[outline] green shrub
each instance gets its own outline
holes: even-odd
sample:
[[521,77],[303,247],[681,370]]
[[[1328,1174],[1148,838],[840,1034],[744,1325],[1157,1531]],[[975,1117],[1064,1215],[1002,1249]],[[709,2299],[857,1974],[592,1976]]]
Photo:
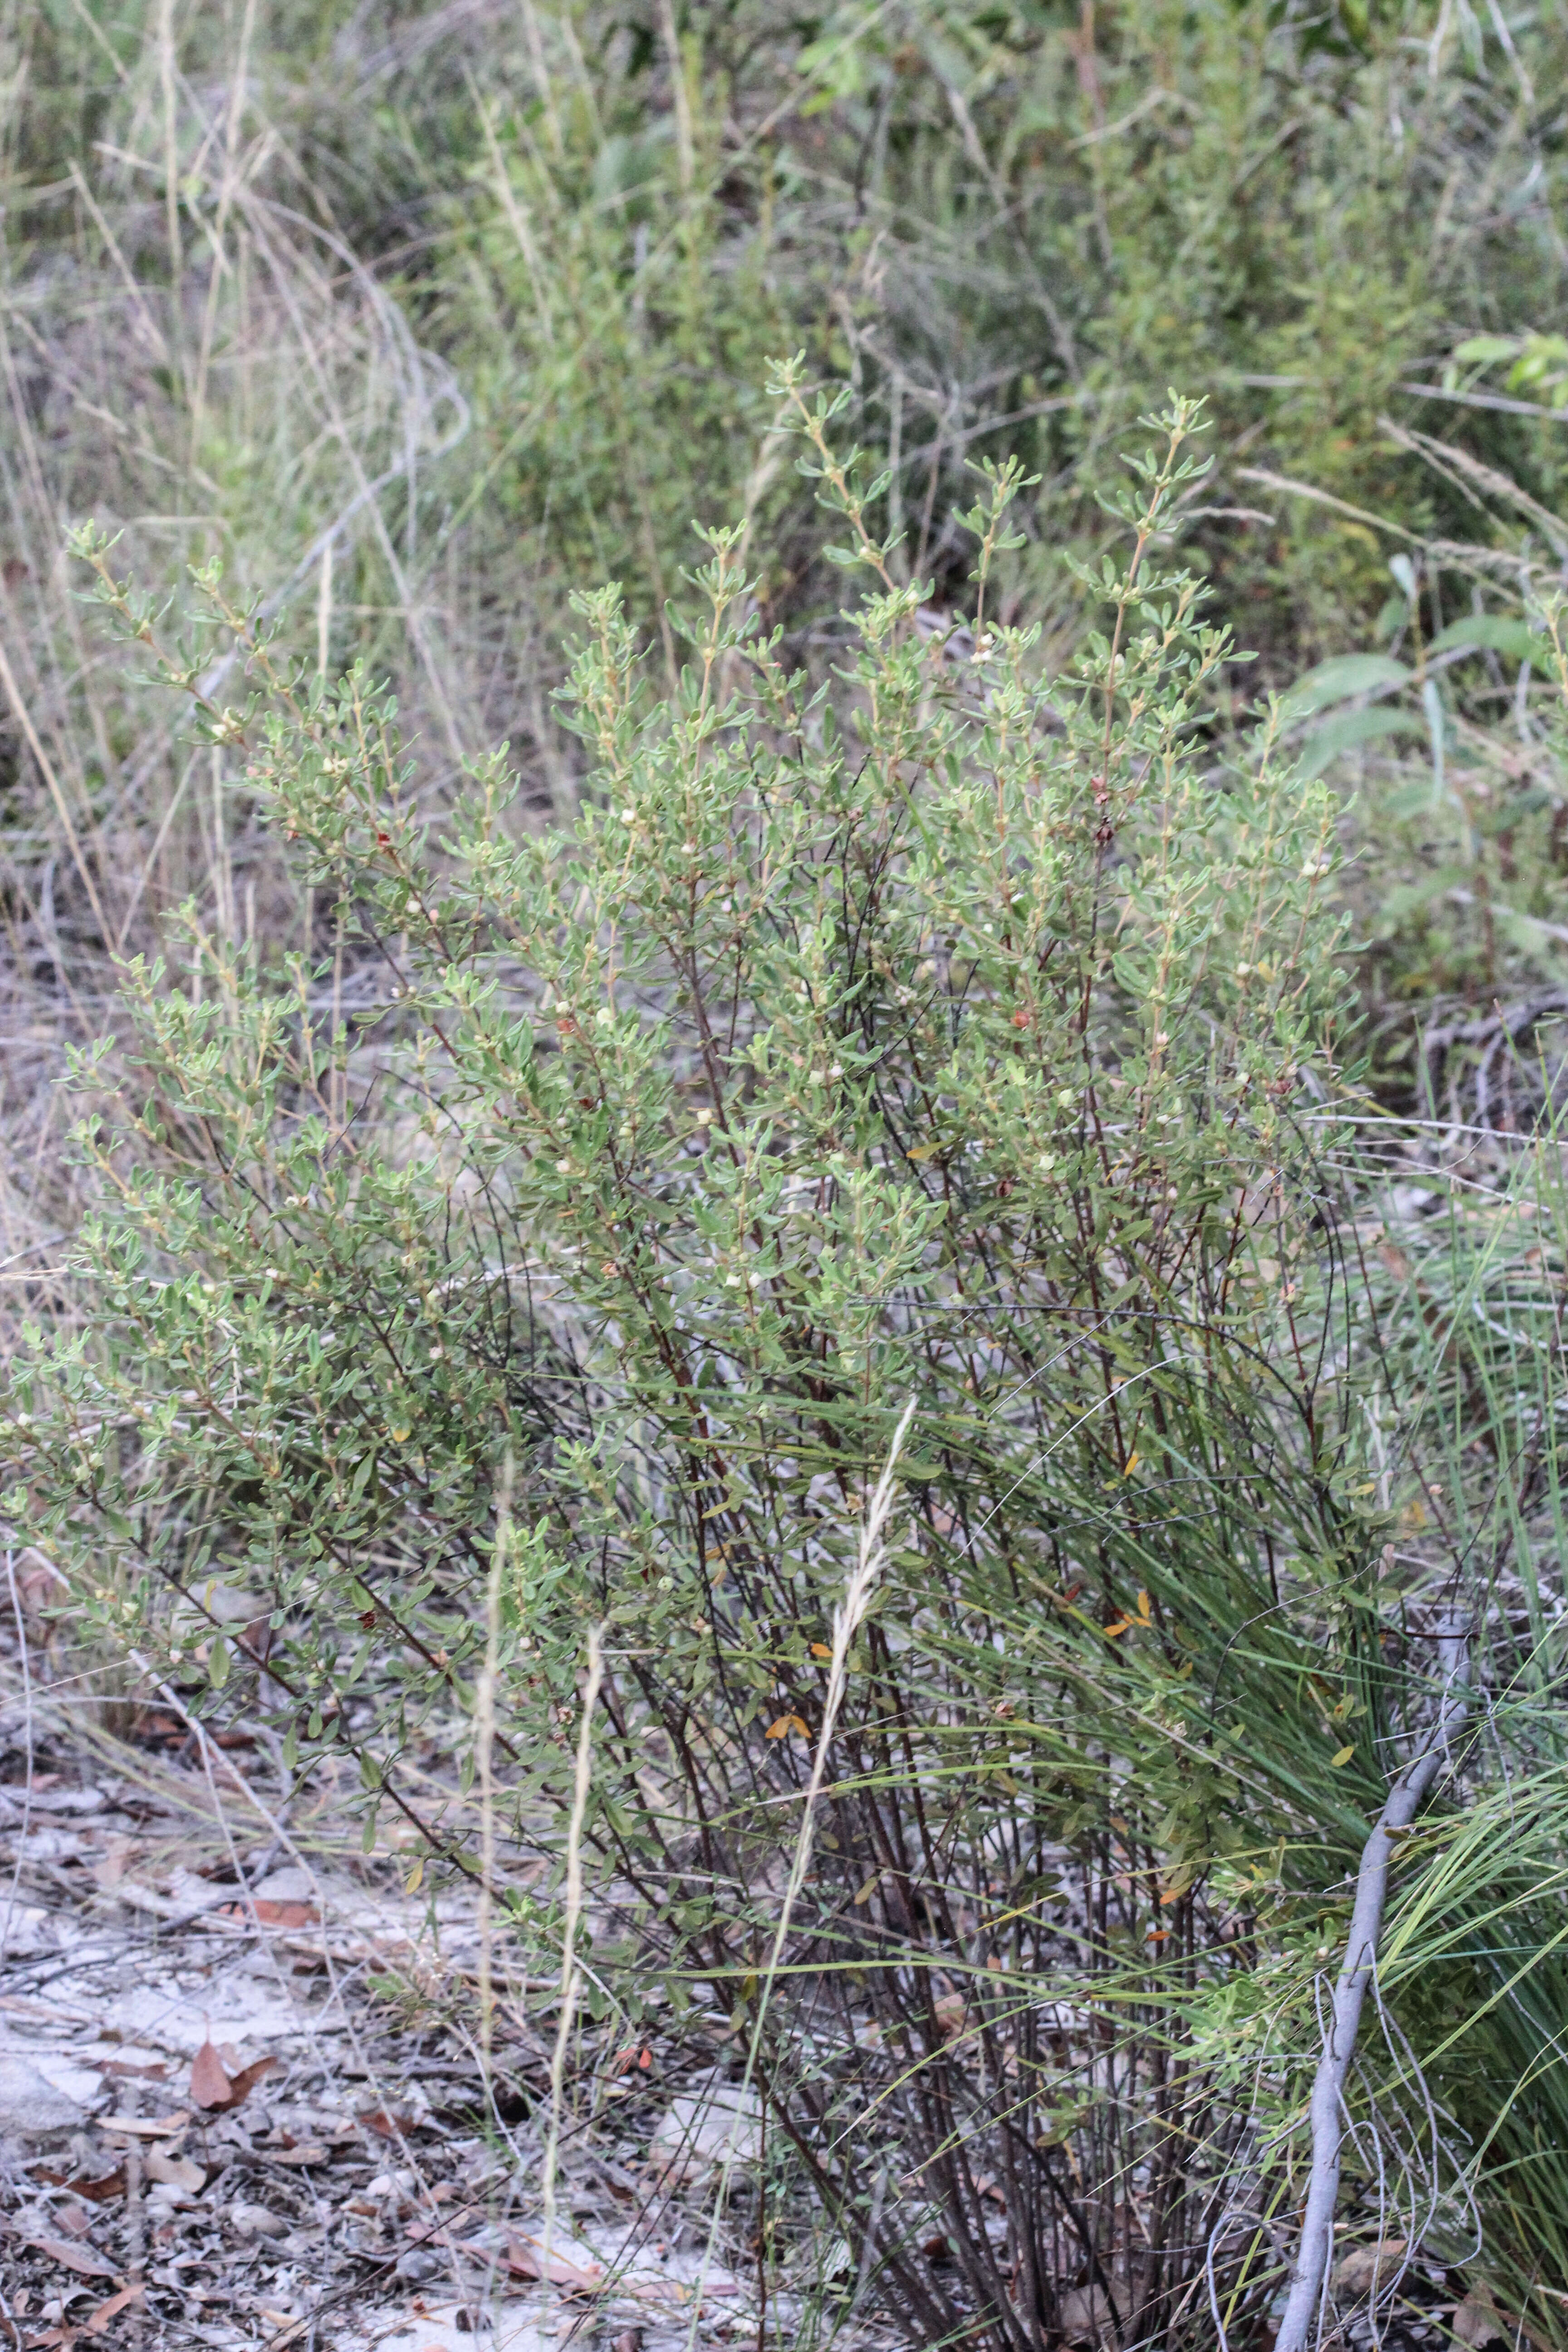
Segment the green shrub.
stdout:
[[[1554,1539],[1556,1360],[1528,1268],[1542,1263],[1548,1167],[1528,1160],[1498,1210],[1366,1245],[1367,1193],[1346,1085],[1334,795],[1277,756],[1321,680],[1219,767],[1198,726],[1230,645],[1160,551],[1199,476],[1181,403],[1122,505],[1131,556],[1086,584],[1108,611],[1066,689],[986,605],[1025,479],[993,468],[972,514],[976,626],[932,635],[867,525],[881,487],[832,436],[846,394],[812,400],[796,362],[773,384],[863,595],[828,685],[785,674],[727,530],[694,578],[678,695],[655,696],[616,590],[580,600],[584,638],[564,706],[594,779],[574,834],[529,835],[500,759],[477,771],[447,817],[421,806],[390,702],[356,674],[325,695],[202,578],[204,604],[244,652],[251,698],[220,709],[89,533],[100,599],[187,697],[216,759],[247,749],[246,782],[337,940],[330,961],[275,963],[188,911],[165,963],[127,971],[128,1034],[83,1055],[85,1176],[98,1194],[75,1266],[88,1312],[24,1350],[5,1403],[27,1483],[13,1498],[118,1646],[201,1708],[271,1711],[291,1771],[346,1755],[362,1786],[367,1840],[479,1870],[410,1790],[404,1751],[432,1723],[473,1771],[489,1648],[511,1853],[543,1858],[544,1887],[505,1896],[533,1973],[560,1970],[563,1840],[588,1629],[600,1627],[606,1673],[591,1733],[589,2042],[579,2086],[656,2010],[668,2047],[730,2021],[788,2147],[773,2245],[803,2194],[852,2251],[818,2291],[830,2326],[858,2275],[927,2343],[968,2326],[1020,2352],[1114,2310],[1129,2340],[1209,2341],[1213,2290],[1236,2342],[1271,2305],[1314,2029],[1313,1981],[1334,1944],[1389,1746],[1425,1719],[1434,1583],[1468,1596],[1513,1777],[1489,1795],[1485,1751],[1463,1763],[1481,1831],[1437,1821],[1395,1912],[1386,2000],[1491,2169],[1438,2152],[1441,2193],[1479,2196],[1496,2227],[1491,2274],[1519,2308],[1552,2237],[1551,1952],[1538,1887],[1563,1865],[1555,1752],[1539,1733],[1557,1675],[1539,1562]],[[1400,2150],[1411,2071],[1398,2038],[1369,2053],[1363,2150],[1346,2160],[1352,2221]],[[867,1559],[867,1501],[907,1411],[892,1518]],[[796,1835],[816,1741],[828,1775],[809,1848]],[[1504,1802],[1521,1829],[1505,1867],[1483,1826]]]
[[[550,1865],[511,1914],[536,1971],[559,1972],[563,1818],[590,1627],[605,1628],[595,1716],[584,2103],[623,2038],[657,2008],[663,2047],[732,2021],[805,2193],[851,2254],[826,2267],[825,2326],[859,2273],[929,2341],[1030,2347],[1106,2315],[1181,2343],[1262,2336],[1292,2210],[1315,1976],[1331,1952],[1391,1743],[1428,1706],[1434,1594],[1474,1607],[1488,1716],[1460,1760],[1470,1822],[1443,1813],[1408,1851],[1345,2219],[1376,2227],[1377,2160],[1412,2179],[1400,2032],[1456,2129],[1431,2159],[1482,2200],[1496,2282],[1542,2341],[1561,2240],[1555,1557],[1562,1232],[1536,1157],[1418,1170],[1453,1214],[1384,1220],[1338,1066],[1356,976],[1409,1045],[1406,1006],[1466,998],[1427,1062],[1435,1098],[1518,1130],[1558,1082],[1538,1022],[1553,1009],[1563,908],[1561,724],[1521,683],[1556,561],[1562,423],[1495,403],[1553,401],[1559,31],[1460,10],[692,11],[680,48],[630,20],[542,15],[543,51],[483,13],[437,54],[419,25],[284,15],[232,121],[244,173],[187,87],[232,65],[210,13],[171,119],[153,21],[42,20],[6,212],[20,335],[14,509],[31,574],[6,580],[20,701],[58,774],[6,745],[8,915],[63,1003],[109,943],[197,889],[116,1003],[116,1037],[82,1060],[95,1206],[5,1407],[28,1528],[138,1672],[191,1705],[271,1713],[292,1770],[346,1757],[363,1790],[366,1843],[479,1868],[402,1765],[434,1720],[465,1772],[487,1637],[498,1651],[510,1845]],[[233,541],[234,709],[175,752],[79,638],[52,569],[58,512],[137,517],[134,568],[156,584],[167,530],[184,553]],[[913,1414],[782,1967],[770,1969],[812,1743],[822,1733],[837,1612],[906,1404]],[[1170,377],[1212,384],[1222,465],[1192,472],[1178,445],[1106,522],[1131,422]],[[759,353],[803,339],[855,395],[861,467],[799,407],[804,486],[763,427],[799,381],[753,391]],[[1240,706],[1248,676],[1205,614],[1247,616],[1282,681],[1318,653],[1386,667],[1321,673],[1259,740]],[[689,519],[744,516],[682,589]],[[511,727],[525,770],[443,761]],[[584,635],[561,719],[545,709],[564,635]],[[956,517],[967,457],[1017,449]],[[870,593],[837,615],[846,551]]]
[[[222,1630],[216,1582],[247,1589],[271,1615],[266,1677],[299,1769],[346,1745],[361,1765],[368,1840],[406,1797],[398,1759],[415,1724],[468,1705],[493,1572],[516,1835],[558,1862],[584,1633],[603,1624],[608,1679],[594,1730],[592,2005],[751,2021],[763,2084],[816,2198],[927,2342],[973,2315],[999,2343],[1042,2341],[1069,2294],[1109,2293],[1147,2328],[1188,2311],[1220,2212],[1245,2177],[1247,2225],[1220,2231],[1222,2273],[1244,2308],[1268,2287],[1254,2239],[1278,2170],[1244,2156],[1235,2033],[1307,1998],[1292,1957],[1357,1848],[1404,1682],[1384,1670],[1373,1607],[1383,1522],[1364,1497],[1359,1358],[1332,1336],[1343,1281],[1331,1249],[1338,1020],[1332,799],[1258,757],[1226,772],[1199,764],[1188,740],[1227,645],[1158,551],[1195,471],[1180,403],[1122,504],[1132,555],[1094,584],[1109,611],[1066,695],[1039,683],[1027,636],[987,622],[984,596],[1022,479],[994,470],[975,510],[977,635],[931,639],[864,523],[875,492],[793,367],[777,380],[850,569],[870,569],[838,690],[788,677],[753,620],[733,532],[713,534],[678,697],[652,698],[616,591],[588,596],[568,707],[595,780],[574,835],[519,836],[499,762],[477,774],[439,838],[410,796],[391,707],[356,677],[314,699],[252,644],[253,704],[205,716],[205,734],[252,745],[250,782],[340,924],[338,964],[276,972],[190,919],[184,965],[130,973],[132,1089],[84,1130],[103,1202],[80,1244],[92,1325],[18,1367],[10,1402],[42,1525],[77,1588],[113,1593],[142,1655],[211,1706],[251,1696],[259,1665]],[[898,1517],[851,1649],[817,1850],[778,1980],[761,1985],[864,1501],[910,1400]],[[1285,1900],[1269,1968],[1237,1974],[1238,1938]],[[1156,2234],[1131,2261],[1118,2181],[1137,2176]],[[102,594],[133,633],[156,634],[89,538]],[[882,2155],[924,2184],[883,2221]],[[518,1533],[500,1561],[495,1498],[505,1465]],[[518,1932],[559,1937],[560,1908],[531,1903]]]

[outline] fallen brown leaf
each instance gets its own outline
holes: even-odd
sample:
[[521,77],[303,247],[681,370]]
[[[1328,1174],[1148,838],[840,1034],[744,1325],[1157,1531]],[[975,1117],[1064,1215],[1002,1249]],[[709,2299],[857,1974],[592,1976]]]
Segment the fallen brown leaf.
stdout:
[[111,2320],[131,2305],[142,2299],[143,2289],[141,2284],[132,2284],[124,2287],[96,2308],[84,2322],[84,2331],[91,2336],[105,2334]]
[[208,2041],[198,2053],[192,2070],[191,2096],[208,2112],[230,2112],[240,2105],[257,2084],[279,2063],[274,2055],[268,2055],[245,2067],[238,2066],[237,2053],[226,2043],[221,2049]]
[[[605,2273],[600,2266],[583,2267],[552,2252],[548,2258],[548,2284],[574,2292],[595,2294],[605,2285]],[[513,2275],[543,2282],[546,2278],[544,2249],[533,2241],[509,2232],[507,2243],[509,2268]]]
[[1334,2268],[1331,2285],[1340,2294],[1359,2295],[1375,2292],[1391,2280],[1403,2263],[1407,2242],[1403,2237],[1351,2248]]
[[268,2055],[231,2074],[231,2095],[226,2104],[226,2109],[236,2108],[243,2103],[252,2090],[279,2063],[275,2056]]
[[934,2001],[934,2015],[943,2040],[952,2039],[963,2032],[967,2019],[967,2008],[963,1994],[949,1992]]
[[204,2187],[206,2176],[205,2168],[187,2158],[171,2156],[164,2150],[155,2147],[149,2151],[145,2162],[146,2175],[153,2181],[177,2187],[194,2194]]
[[308,1902],[256,1897],[251,1904],[227,1906],[225,1916],[248,1920],[252,1915],[259,1924],[294,1930],[320,1924],[320,1913],[315,1906]]
[[405,2234],[410,2243],[416,2246],[438,2245],[449,2251],[456,2251],[456,2242],[451,2237],[449,2226],[438,2218],[434,2220],[415,2218],[407,2223]]
[[1453,2319],[1453,2333],[1458,2343],[1477,2348],[1505,2335],[1500,2315],[1489,2292],[1484,2287],[1470,2290],[1456,2308]]
[[87,2277],[115,2277],[119,2275],[116,2265],[107,2261],[90,2248],[51,2237],[37,2236],[28,2239],[27,2242],[52,2261]]
[[1455,2310],[1452,2325],[1455,2339],[1460,2344],[1475,2347],[1500,2341],[1510,2347],[1529,2346],[1532,2352],[1549,2352],[1544,2339],[1519,2320],[1500,2309],[1484,2282],[1471,2288]]
[[189,2110],[180,2110],[165,2117],[149,2119],[115,2116],[100,2118],[99,2127],[108,2135],[144,2137],[169,2137],[190,2122]]
[[358,2116],[357,2120],[360,2126],[384,2139],[395,2141],[417,2127],[416,2119],[410,2116],[397,2115],[378,2109]]
[[188,2093],[196,2105],[207,2109],[228,2107],[233,2103],[234,2086],[210,2038],[201,2047],[193,2064]]
[[125,2195],[126,2179],[123,2168],[118,2169],[91,2180],[74,2179],[68,2183],[72,2194],[97,2202],[103,2202]]

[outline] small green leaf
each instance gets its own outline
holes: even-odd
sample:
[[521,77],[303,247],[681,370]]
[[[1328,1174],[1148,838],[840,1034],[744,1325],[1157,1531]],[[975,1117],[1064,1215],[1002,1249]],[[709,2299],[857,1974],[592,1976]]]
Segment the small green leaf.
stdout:
[[1453,357],[1461,362],[1479,364],[1489,364],[1514,358],[1521,347],[1520,338],[1491,334],[1484,334],[1468,339],[1455,348]]

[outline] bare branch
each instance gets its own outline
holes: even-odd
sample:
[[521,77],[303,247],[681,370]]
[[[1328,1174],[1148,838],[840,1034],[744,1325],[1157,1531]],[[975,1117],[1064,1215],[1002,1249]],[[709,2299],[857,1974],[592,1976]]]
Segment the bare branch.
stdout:
[[1311,2165],[1298,2253],[1275,2352],[1305,2352],[1317,2333],[1330,2254],[1344,2136],[1344,2087],[1352,2063],[1363,2003],[1373,1979],[1395,1837],[1411,1823],[1447,1760],[1449,1738],[1468,1708],[1469,1633],[1453,1625],[1438,1640],[1444,1675],[1443,1699],[1429,1740],[1400,1774],[1363,1847],[1345,1957],[1334,1990],[1330,2023],[1314,2079],[1310,2103]]

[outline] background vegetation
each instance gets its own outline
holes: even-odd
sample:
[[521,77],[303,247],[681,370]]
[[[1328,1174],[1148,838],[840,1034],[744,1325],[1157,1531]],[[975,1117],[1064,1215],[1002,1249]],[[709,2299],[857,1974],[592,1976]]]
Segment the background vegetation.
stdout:
[[[591,1906],[514,1892],[513,1929],[563,1982],[574,2095],[590,2107],[628,2021],[698,2045],[721,2017],[776,2130],[753,2239],[821,2335],[886,2307],[915,2341],[1269,2344],[1299,2200],[1316,1993],[1390,1765],[1434,1718],[1437,1638],[1463,1626],[1477,1698],[1441,1801],[1403,1856],[1343,2190],[1351,2236],[1415,2246],[1469,2329],[1563,2341],[1559,2007],[1562,1184],[1556,1141],[1568,871],[1560,304],[1567,24],[1501,6],[843,7],[147,6],[51,0],[8,23],[4,205],[5,1227],[14,1524],[61,1566],[81,1642],[214,1707],[269,1710],[292,1775],[346,1743],[363,1772],[368,1853],[399,1811],[398,1747],[433,1710],[505,1795],[509,1856],[560,1864],[587,1627],[604,1623],[605,1682],[589,1727]],[[868,1550],[864,1515],[909,1400],[895,1519]],[[814,1753],[834,1775],[812,1856],[792,1836]],[[1410,2293],[1393,2262],[1341,2278],[1344,2309]]]

